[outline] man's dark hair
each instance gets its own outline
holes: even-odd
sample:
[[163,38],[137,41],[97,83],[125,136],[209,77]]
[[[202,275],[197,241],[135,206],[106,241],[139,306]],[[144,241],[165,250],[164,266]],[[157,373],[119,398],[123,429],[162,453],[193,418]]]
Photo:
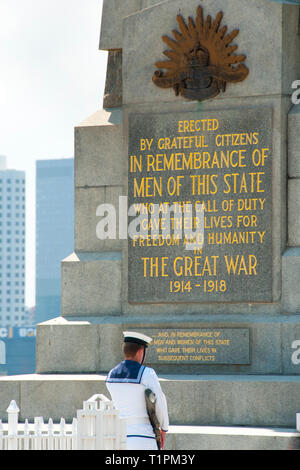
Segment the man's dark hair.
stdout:
[[143,348],[143,345],[135,343],[127,342],[125,343],[123,343],[123,352],[126,357],[134,357],[137,353],[139,350]]

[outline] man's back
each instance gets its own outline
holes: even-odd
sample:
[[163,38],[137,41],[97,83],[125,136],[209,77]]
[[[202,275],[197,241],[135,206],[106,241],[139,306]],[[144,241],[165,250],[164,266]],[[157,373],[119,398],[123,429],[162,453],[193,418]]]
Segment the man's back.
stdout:
[[108,373],[106,384],[116,408],[120,411],[120,416],[127,419],[127,436],[128,448],[132,448],[133,440],[135,441],[134,446],[140,445],[142,449],[148,448],[153,450],[157,449],[154,433],[147,413],[145,395],[145,391],[148,387],[154,392],[157,398],[156,411],[161,426],[166,432],[168,429],[168,414],[166,400],[161,388],[156,374],[154,370],[135,361],[129,360],[124,360]]

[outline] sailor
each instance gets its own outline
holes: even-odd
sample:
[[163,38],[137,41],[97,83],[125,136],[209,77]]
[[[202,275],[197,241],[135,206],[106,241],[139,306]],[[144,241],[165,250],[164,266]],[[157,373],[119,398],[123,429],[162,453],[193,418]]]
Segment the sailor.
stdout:
[[[146,350],[152,339],[144,334],[136,332],[123,331],[124,339],[123,348],[124,360],[113,369],[109,373],[106,379],[106,385],[116,408],[120,411],[120,416],[126,418],[127,424],[127,450],[152,450],[163,449],[169,424],[168,413],[166,398],[162,390],[155,372],[152,368],[147,367],[143,364],[146,354]],[[145,395],[145,391],[150,389],[156,397],[155,407],[155,411],[158,422],[160,426],[160,444],[158,447],[156,438],[147,411]]]

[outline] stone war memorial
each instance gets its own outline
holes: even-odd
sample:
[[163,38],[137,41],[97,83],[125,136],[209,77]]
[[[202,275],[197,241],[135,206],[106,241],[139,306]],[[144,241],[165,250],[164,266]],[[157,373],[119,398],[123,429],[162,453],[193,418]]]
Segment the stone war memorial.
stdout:
[[107,393],[105,379],[107,372],[122,359],[122,330],[140,331],[154,338],[145,363],[156,370],[168,402],[171,428],[167,437],[166,449],[254,449],[286,450],[299,447],[300,433],[296,433],[296,413],[300,411],[300,95],[300,8],[297,1],[242,0],[104,0],[99,49],[109,51],[104,103],[95,103],[95,113],[75,127],[75,251],[62,261],[61,316],[53,312],[53,320],[37,325],[36,375],[0,378],[0,415],[5,419],[6,405],[12,398],[21,403],[23,416],[67,417],[71,420],[83,401],[95,393]]

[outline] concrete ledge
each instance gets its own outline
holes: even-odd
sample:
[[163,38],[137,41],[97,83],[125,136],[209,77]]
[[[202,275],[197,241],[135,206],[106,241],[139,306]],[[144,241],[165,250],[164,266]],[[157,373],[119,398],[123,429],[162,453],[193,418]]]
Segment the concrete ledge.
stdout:
[[294,105],[290,111],[288,117],[288,173],[290,178],[300,178],[300,135],[299,131],[300,127],[300,105]]
[[226,427],[188,426],[170,426],[166,441],[166,446],[165,450],[295,450],[300,448],[300,434],[293,429],[285,429]]
[[[300,377],[290,376],[188,376],[181,375],[160,377],[160,383],[167,398],[171,425],[218,426],[277,427],[295,428],[296,413],[300,411]],[[0,378],[1,399],[0,406],[0,419],[7,420],[6,410],[12,398],[16,400],[21,410],[20,420],[31,419],[35,416],[42,416],[46,419],[52,418],[57,421],[64,416],[70,423],[76,414],[76,410],[82,407],[82,402],[96,393],[102,393],[109,396],[105,383],[106,375],[33,375]]]

